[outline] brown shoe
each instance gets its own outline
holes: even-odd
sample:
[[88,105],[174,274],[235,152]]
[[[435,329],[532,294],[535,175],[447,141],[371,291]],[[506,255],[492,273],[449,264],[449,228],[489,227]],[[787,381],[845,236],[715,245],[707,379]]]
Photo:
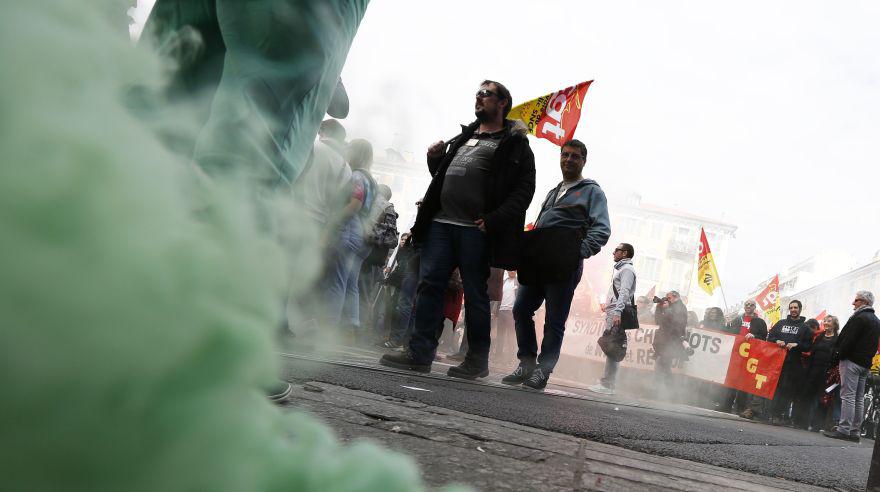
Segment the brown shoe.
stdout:
[[747,408],[742,412],[738,415],[742,418],[749,419],[749,420],[754,419],[755,415],[752,409]]

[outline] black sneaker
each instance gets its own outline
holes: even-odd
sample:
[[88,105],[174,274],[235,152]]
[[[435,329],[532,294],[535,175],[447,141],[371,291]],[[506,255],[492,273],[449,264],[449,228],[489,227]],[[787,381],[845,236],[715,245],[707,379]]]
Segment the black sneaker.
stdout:
[[512,385],[516,385],[524,383],[527,379],[531,376],[533,369],[525,369],[521,363],[512,373],[502,378],[501,382],[505,384]]
[[415,360],[410,352],[406,351],[407,352],[392,354],[387,354],[382,356],[379,361],[380,365],[399,369],[408,370],[424,373],[429,373],[431,370],[431,363],[424,364]]
[[542,390],[546,387],[549,377],[550,376],[544,374],[541,368],[536,368],[531,374],[529,378],[522,384],[525,386],[537,390]]
[[839,432],[837,429],[833,431],[822,431],[822,433],[825,437],[842,440],[858,443],[860,442],[860,436],[853,436]]
[[447,372],[447,375],[451,377],[471,380],[488,376],[489,372],[488,368],[484,366],[479,366],[472,364],[470,361],[466,360],[458,366],[450,367]]

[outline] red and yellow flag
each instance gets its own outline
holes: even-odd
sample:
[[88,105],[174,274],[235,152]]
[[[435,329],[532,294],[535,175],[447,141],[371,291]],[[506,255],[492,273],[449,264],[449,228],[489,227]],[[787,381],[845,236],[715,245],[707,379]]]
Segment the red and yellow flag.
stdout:
[[754,338],[747,339],[742,335],[736,338],[730,359],[725,381],[726,386],[750,393],[765,398],[772,399],[774,395],[785,357],[786,352],[775,344]]
[[698,269],[697,273],[699,285],[708,295],[713,295],[714,289],[721,286],[720,280],[707,240],[705,232],[701,227],[701,235],[699,248]]
[[587,90],[593,81],[590,80],[523,103],[512,108],[506,119],[521,120],[527,125],[529,133],[539,138],[544,138],[560,146],[572,139],[580,117]]
[[756,296],[755,300],[758,307],[762,310],[769,325],[771,328],[781,317],[781,300],[779,294],[779,278],[777,273],[764,290]]

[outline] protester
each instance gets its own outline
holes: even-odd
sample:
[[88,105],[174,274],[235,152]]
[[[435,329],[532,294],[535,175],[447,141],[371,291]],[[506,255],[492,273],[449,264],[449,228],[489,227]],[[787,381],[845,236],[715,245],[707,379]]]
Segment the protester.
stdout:
[[[326,136],[315,143],[308,165],[295,186],[293,199],[305,216],[308,227],[316,237],[323,231],[327,231],[330,222],[340,216],[349,199],[352,171],[344,156],[344,146],[341,154],[338,147],[344,144],[345,129],[335,120],[326,120],[335,124],[321,126]],[[304,295],[288,300],[288,305],[298,307],[289,312],[299,312],[299,318],[287,314],[289,326],[300,335],[312,335],[316,332],[318,319],[324,318],[326,286],[329,284],[336,258],[335,249],[326,243],[322,249],[324,254],[323,267],[314,287]],[[291,275],[296,275],[301,272],[297,271]]]
[[414,298],[418,282],[419,257],[418,252],[411,243],[411,237],[409,233],[405,233],[401,235],[394,263],[389,269],[388,276],[386,282],[397,289],[397,295],[393,316],[389,324],[388,337],[383,344],[383,348],[394,349],[400,349],[407,344],[412,328]]
[[364,240],[376,191],[376,184],[369,172],[373,157],[371,144],[367,140],[355,139],[349,145],[346,152],[348,162],[352,169],[351,190],[348,202],[339,215],[330,222],[322,237],[322,242],[333,250],[333,258],[329,268],[324,290],[326,310],[324,326],[338,327],[343,323],[349,337],[353,338],[359,334],[359,297],[358,280],[361,264],[369,252]]
[[704,318],[701,324],[701,327],[713,330],[724,331],[726,327],[725,323],[723,310],[719,307],[708,307],[704,314]]
[[[533,245],[532,256],[524,255],[519,281],[523,284],[518,291],[513,311],[517,339],[519,366],[501,381],[507,384],[522,384],[533,389],[544,389],[558,361],[567,320],[575,290],[583,274],[583,260],[597,254],[606,243],[611,232],[606,197],[596,181],[584,178],[583,171],[587,157],[587,147],[578,140],[570,140],[562,146],[560,153],[561,182],[548,193],[542,205],[533,231],[528,233],[534,241],[544,241]],[[550,257],[562,257],[567,261],[570,254],[570,265],[561,265],[557,275],[536,277],[527,283],[523,268],[535,268],[533,261]],[[535,311],[545,303],[545,319],[541,349],[539,355],[534,319]]]
[[[627,336],[621,325],[621,315],[626,304],[630,303],[636,284],[636,275],[632,262],[634,251],[633,246],[627,243],[620,243],[613,252],[614,266],[614,271],[605,306],[605,330],[603,334],[608,333],[615,337],[624,345],[627,340]],[[614,394],[619,362],[606,357],[604,373],[598,384],[588,387],[590,391],[605,394]]]
[[513,308],[519,286],[516,271],[508,271],[502,285],[502,298],[500,302],[497,317],[497,339],[493,346],[497,347],[495,350],[496,358],[501,359],[514,350],[512,346],[516,339],[513,314]]
[[678,292],[673,290],[668,292],[664,298],[658,299],[655,315],[655,321],[658,326],[652,343],[655,357],[655,379],[658,396],[664,396],[662,392],[665,386],[667,388],[671,378],[671,370],[674,360],[684,358],[686,354],[683,343],[686,337],[686,326],[688,317],[687,310]]
[[[726,327],[725,331],[739,336],[743,336],[747,339],[755,338],[765,341],[768,333],[766,322],[755,314],[756,304],[755,300],[749,299],[744,302],[744,313],[735,317]],[[738,413],[742,418],[753,419],[763,406],[765,399],[744,392],[731,389],[726,400],[722,406],[721,411]]]
[[653,311],[654,307],[651,299],[647,296],[639,296],[636,302],[638,313],[638,322],[645,324],[654,324],[654,315]]
[[822,432],[827,437],[855,442],[861,441],[859,433],[864,414],[863,401],[868,370],[873,357],[876,353],[880,339],[880,323],[873,308],[874,294],[869,291],[858,291],[853,302],[854,313],[844,326],[834,345],[838,355],[841,386],[841,415],[836,430]]
[[795,406],[793,418],[794,426],[805,430],[808,429],[818,433],[823,420],[820,399],[825,390],[829,370],[832,364],[834,347],[837,337],[839,322],[835,316],[827,316],[824,321],[824,329],[814,337],[807,363],[804,382]]
[[793,299],[789,304],[789,316],[777,322],[769,331],[767,341],[774,343],[787,352],[785,358],[772,403],[769,422],[774,425],[785,425],[790,423],[789,414],[793,400],[803,382],[804,374],[803,367],[801,363],[801,353],[810,350],[812,340],[804,318],[800,315],[802,308],[802,302]]
[[345,155],[347,145],[346,140],[347,133],[344,127],[338,120],[332,119],[326,119],[320,125],[318,131],[319,141],[324,144],[330,147],[342,157],[346,156]]
[[360,304],[360,324],[368,332],[373,332],[376,339],[382,339],[380,323],[386,296],[381,296],[389,289],[382,289],[380,283],[384,276],[384,271],[391,249],[397,245],[399,237],[397,226],[398,215],[394,209],[394,205],[390,201],[392,194],[391,188],[384,184],[378,184],[378,191],[369,222],[372,226],[366,231],[365,243],[368,253],[362,264],[358,281]]
[[487,282],[490,266],[516,270],[519,256],[519,240],[525,225],[525,214],[535,191],[535,165],[524,125],[505,120],[512,103],[510,92],[502,84],[487,80],[480,85],[475,102],[476,121],[463,128],[463,132],[448,142],[438,141],[428,149],[427,160],[432,179],[419,209],[412,231],[414,241],[422,246],[419,291],[416,307],[416,320],[408,351],[401,354],[387,354],[379,360],[382,365],[429,373],[437,345],[436,328],[443,320],[443,293],[452,271],[460,267],[465,293],[465,316],[467,324],[468,355],[460,365],[449,369],[448,376],[472,379],[488,375],[488,356],[490,348],[490,318]]

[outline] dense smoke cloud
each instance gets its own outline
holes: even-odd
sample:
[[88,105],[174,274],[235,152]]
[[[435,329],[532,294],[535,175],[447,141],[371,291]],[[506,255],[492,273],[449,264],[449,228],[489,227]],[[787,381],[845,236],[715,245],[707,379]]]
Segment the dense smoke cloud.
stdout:
[[[4,2],[0,8],[0,53],[6,65],[0,93],[0,143],[4,161],[0,171],[0,270],[0,310],[3,314],[1,385],[4,389],[0,488],[7,490],[419,490],[418,474],[409,459],[363,443],[342,449],[327,429],[306,415],[284,413],[268,403],[262,391],[279,373],[272,335],[281,317],[281,300],[287,293],[285,254],[278,240],[257,226],[249,195],[232,182],[209,182],[180,157],[169,152],[152,131],[122,103],[135,85],[154,87],[161,81],[158,60],[126,39],[123,2]],[[300,248],[300,261],[315,258],[316,249]],[[176,124],[189,120],[181,113]]]

